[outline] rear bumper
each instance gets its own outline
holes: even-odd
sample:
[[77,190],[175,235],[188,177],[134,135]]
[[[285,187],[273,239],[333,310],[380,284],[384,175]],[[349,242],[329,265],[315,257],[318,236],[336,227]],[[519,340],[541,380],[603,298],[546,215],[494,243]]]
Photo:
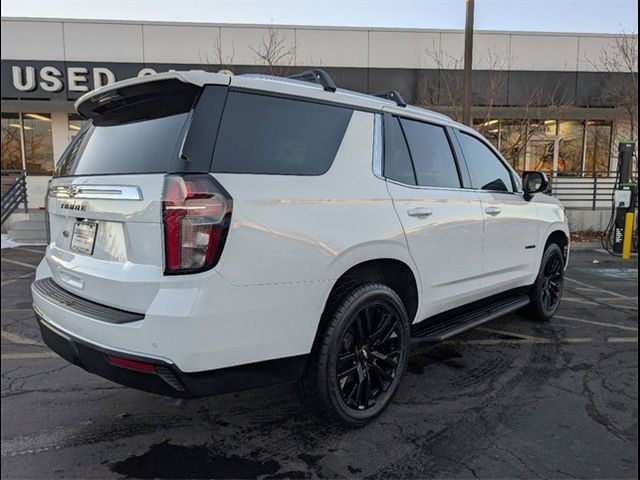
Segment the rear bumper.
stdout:
[[[117,383],[137,389],[167,396],[183,398],[191,398],[262,387],[269,385],[296,381],[300,377],[306,361],[306,355],[277,359],[215,370],[192,373],[183,372],[171,363],[156,359],[116,351],[92,344],[60,330],[44,318],[36,308],[36,315],[43,340],[53,351],[71,363],[79,366],[87,371]],[[106,360],[108,356],[112,356],[155,366],[154,372],[144,372],[115,365]]]
[[[116,299],[121,289],[111,290],[107,284],[101,294],[102,302],[86,295],[82,288],[76,288],[60,277],[58,270],[49,268],[49,258],[45,257],[36,271],[36,281],[32,287],[33,303],[42,317],[60,331],[90,344],[172,364],[184,372],[190,373],[222,369],[308,354],[311,350],[329,286],[323,282],[311,282],[295,284],[238,286],[230,284],[214,270],[194,275],[161,277],[156,284],[156,291],[150,304],[143,309],[117,310],[105,302]],[[129,295],[133,297],[138,290],[138,283],[124,280],[120,283],[128,284]],[[95,264],[95,270],[100,270],[103,264]]]

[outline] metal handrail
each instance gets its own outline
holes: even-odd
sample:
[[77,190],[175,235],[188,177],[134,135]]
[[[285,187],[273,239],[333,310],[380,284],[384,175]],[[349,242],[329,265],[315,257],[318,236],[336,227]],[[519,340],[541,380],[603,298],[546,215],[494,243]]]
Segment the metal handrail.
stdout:
[[[1,220],[0,225],[3,225],[20,204],[23,204],[25,212],[28,212],[27,188],[26,183],[26,172],[22,170],[1,170],[2,183],[1,208]],[[12,178],[13,180],[6,185],[11,185],[5,191],[5,181]]]
[[[586,209],[593,210],[610,208],[612,203],[614,190],[617,186],[618,176],[618,171],[591,171],[587,177],[585,174],[570,174],[547,172],[550,180],[549,193],[559,199],[567,208],[574,209]],[[637,181],[637,172],[633,172],[631,176],[632,181]]]

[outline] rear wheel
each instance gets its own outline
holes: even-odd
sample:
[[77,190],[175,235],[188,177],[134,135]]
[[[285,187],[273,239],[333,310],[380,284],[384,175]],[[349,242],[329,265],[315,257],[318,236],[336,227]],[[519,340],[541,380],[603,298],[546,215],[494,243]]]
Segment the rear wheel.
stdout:
[[557,244],[553,243],[547,246],[543,256],[538,276],[535,282],[530,288],[529,294],[532,302],[525,308],[525,312],[533,319],[545,321],[549,320],[555,313],[559,306],[563,291],[564,273],[564,257],[561,249]]
[[323,331],[318,338],[305,372],[298,385],[303,402],[316,414],[353,426],[365,424],[384,410],[394,396],[406,367],[409,347],[409,321],[404,305],[396,293],[387,286],[377,283],[367,283],[354,288],[333,305]]

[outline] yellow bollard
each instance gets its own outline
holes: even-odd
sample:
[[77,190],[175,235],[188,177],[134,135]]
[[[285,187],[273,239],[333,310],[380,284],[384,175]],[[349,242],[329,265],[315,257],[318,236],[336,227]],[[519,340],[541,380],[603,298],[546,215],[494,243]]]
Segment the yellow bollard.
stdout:
[[633,233],[634,217],[634,213],[627,213],[625,217],[625,222],[623,242],[622,257],[624,259],[630,259],[631,257],[632,243]]

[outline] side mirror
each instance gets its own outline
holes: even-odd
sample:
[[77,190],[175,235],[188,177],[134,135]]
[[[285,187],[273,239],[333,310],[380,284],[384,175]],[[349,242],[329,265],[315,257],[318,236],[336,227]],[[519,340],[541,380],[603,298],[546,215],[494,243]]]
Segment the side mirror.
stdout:
[[529,200],[537,193],[544,192],[548,189],[549,181],[545,173],[538,171],[525,171],[523,175],[523,190],[525,195],[525,199]]

